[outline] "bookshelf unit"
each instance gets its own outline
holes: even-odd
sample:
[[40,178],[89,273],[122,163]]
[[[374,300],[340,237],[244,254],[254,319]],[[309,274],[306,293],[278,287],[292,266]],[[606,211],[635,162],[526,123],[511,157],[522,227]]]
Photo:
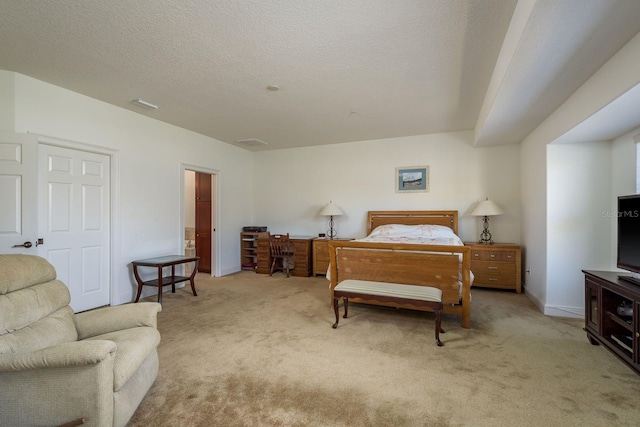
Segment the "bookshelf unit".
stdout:
[[240,232],[241,270],[256,270],[258,262],[257,260],[258,256],[258,239],[264,237],[268,237],[269,233],[267,232]]
[[[620,273],[601,271],[583,271],[585,278],[585,331],[590,342],[595,345],[601,344],[637,373],[640,374],[640,286],[619,279]],[[627,308],[626,312],[618,311],[621,306]]]

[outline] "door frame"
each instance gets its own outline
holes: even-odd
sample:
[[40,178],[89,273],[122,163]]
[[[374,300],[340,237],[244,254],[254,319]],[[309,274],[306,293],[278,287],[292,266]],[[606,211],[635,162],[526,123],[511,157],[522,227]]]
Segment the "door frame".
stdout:
[[120,283],[119,276],[119,270],[115,261],[120,259],[120,253],[115,236],[118,236],[120,227],[117,213],[119,209],[120,191],[118,175],[119,167],[119,154],[117,150],[77,141],[46,135],[35,133],[30,133],[36,136],[38,145],[47,145],[56,146],[69,149],[106,155],[110,157],[110,225],[110,233],[109,237],[110,245],[109,268],[110,275],[109,280],[109,305],[117,305],[127,301],[120,301],[118,297],[118,290],[115,284]]
[[[212,232],[211,245],[212,243],[211,252],[212,256],[211,263],[211,277],[220,277],[220,263],[219,238],[219,230],[218,226],[220,215],[219,190],[218,188],[220,176],[220,171],[218,170],[180,162],[179,189],[179,231],[180,241],[184,242],[185,238],[185,219],[184,215],[185,205],[185,180],[184,178],[186,170],[210,174],[212,178],[212,201],[211,218],[212,222],[211,227]],[[181,246],[181,253],[184,254],[184,244],[182,242]]]

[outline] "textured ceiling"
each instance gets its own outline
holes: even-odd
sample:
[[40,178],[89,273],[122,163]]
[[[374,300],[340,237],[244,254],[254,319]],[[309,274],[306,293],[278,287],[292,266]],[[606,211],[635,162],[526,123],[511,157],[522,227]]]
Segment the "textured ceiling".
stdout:
[[[507,0],[328,0],[324,1],[282,0],[195,0],[180,2],[173,0],[96,0],[74,1],[7,0],[0,3],[0,68],[21,73],[235,145],[237,140],[258,139],[268,144],[244,148],[256,150],[274,149],[474,129],[478,146],[519,142],[639,30],[640,1],[586,0],[523,1]],[[161,106],[152,111],[129,103],[137,97]],[[280,85],[280,91],[267,90],[268,85]]]

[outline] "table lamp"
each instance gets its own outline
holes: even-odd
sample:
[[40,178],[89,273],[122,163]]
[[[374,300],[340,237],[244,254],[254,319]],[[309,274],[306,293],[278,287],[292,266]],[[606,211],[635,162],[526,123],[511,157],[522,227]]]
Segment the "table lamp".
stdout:
[[321,209],[318,213],[318,215],[325,216],[329,216],[330,220],[329,221],[329,226],[328,237],[331,239],[337,237],[337,233],[334,227],[334,216],[344,215],[344,213],[338,206],[334,204],[331,201]]
[[483,231],[480,238],[479,243],[484,244],[493,244],[492,236],[488,229],[489,223],[489,216],[495,216],[500,215],[504,212],[498,205],[488,199],[479,203],[470,215],[475,216],[483,216]]

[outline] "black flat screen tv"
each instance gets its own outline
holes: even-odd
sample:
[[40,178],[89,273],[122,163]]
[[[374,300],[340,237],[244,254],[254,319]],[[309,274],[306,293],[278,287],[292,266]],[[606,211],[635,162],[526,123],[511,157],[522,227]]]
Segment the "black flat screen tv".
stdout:
[[620,276],[621,279],[640,285],[640,195],[636,195],[622,196],[618,197],[617,224],[617,267],[632,272],[632,276]]

